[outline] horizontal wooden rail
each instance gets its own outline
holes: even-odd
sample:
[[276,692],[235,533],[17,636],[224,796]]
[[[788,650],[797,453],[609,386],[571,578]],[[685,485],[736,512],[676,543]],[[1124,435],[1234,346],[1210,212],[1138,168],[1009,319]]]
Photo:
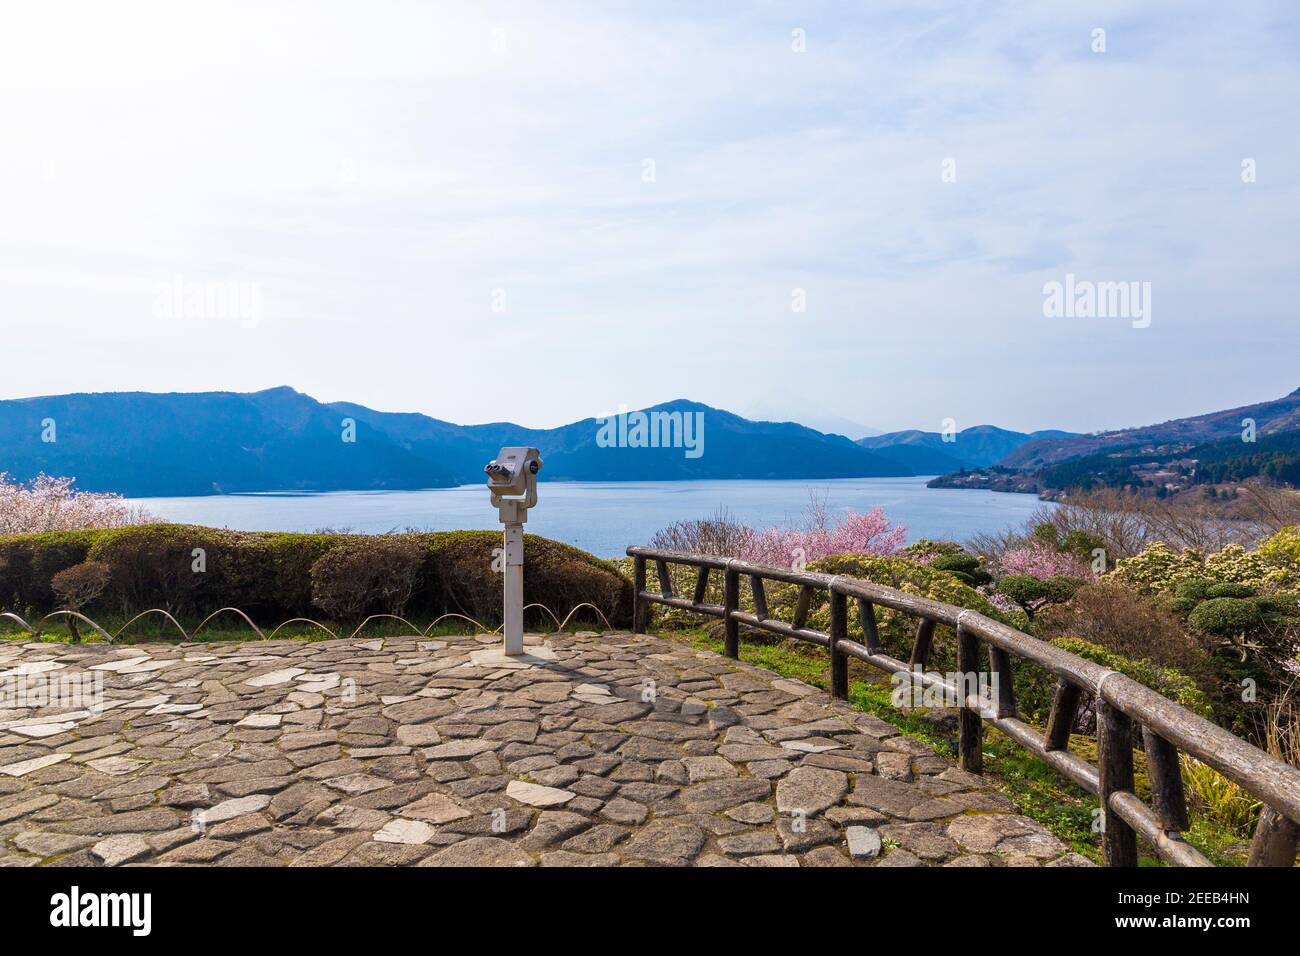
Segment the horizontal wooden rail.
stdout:
[[[1255,832],[1249,865],[1293,866],[1300,837],[1300,771],[1120,673],[1074,655],[970,609],[952,606],[855,578],[761,565],[742,560],[633,546],[626,553],[634,559],[634,622],[644,632],[651,602],[724,620],[726,655],[738,658],[740,625],[828,648],[831,658],[831,693],[847,698],[847,660],[851,658],[960,702],[960,765],[978,771],[981,761],[981,727],[987,723],[1041,759],[1064,777],[1102,800],[1103,854],[1109,865],[1135,865],[1135,838],[1142,836],[1163,860],[1178,866],[1211,866],[1210,861],[1180,836],[1188,824],[1178,754],[1186,753],[1237,783],[1265,805]],[[1011,683],[1013,660],[1042,668],[1057,678],[1047,730],[1037,729],[1017,717]],[[875,616],[877,606],[910,615],[919,621],[909,661],[898,660],[881,647]],[[1098,701],[1099,767],[1068,751],[1069,735],[1085,693]],[[937,625],[950,626],[957,634],[962,687],[924,669]],[[791,623],[770,616],[766,581],[794,585],[800,589]],[[1139,739],[1146,750],[1154,807],[1139,799],[1133,789],[1133,748]],[[999,684],[994,705],[968,690],[979,659],[986,659]],[[808,628],[806,620],[816,591],[827,591],[831,613],[829,633]],[[693,600],[677,597],[671,586],[669,564],[697,569]],[[722,573],[724,604],[705,603],[709,573]],[[848,601],[857,601],[863,639],[850,639],[847,628]],[[656,563],[662,594],[646,588],[646,562]],[[741,576],[748,578],[755,611],[740,609]]]

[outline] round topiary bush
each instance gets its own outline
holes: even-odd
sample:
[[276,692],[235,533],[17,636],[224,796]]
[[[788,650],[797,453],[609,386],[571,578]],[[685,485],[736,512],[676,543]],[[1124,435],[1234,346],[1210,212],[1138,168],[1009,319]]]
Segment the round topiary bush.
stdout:
[[[265,624],[313,614],[313,570],[327,554],[346,547],[351,557],[322,565],[318,594],[341,615],[402,607],[408,612],[434,616],[457,610],[485,623],[496,623],[501,615],[500,531],[419,533],[381,536],[236,532],[186,525],[155,524],[113,529],[0,537],[0,610],[48,612],[60,602],[51,585],[56,574],[90,559],[104,564],[110,575],[103,602],[125,616],[158,606],[185,618],[199,618],[224,607],[236,607]],[[525,538],[525,601],[544,605],[562,618],[579,603],[591,602],[614,627],[626,626],[631,620],[631,583],[610,563],[567,545],[530,535]],[[528,623],[540,624],[551,620],[544,612],[532,610]],[[584,610],[574,620],[599,623],[598,615]],[[344,595],[350,587],[361,588],[361,599]],[[377,578],[371,565],[389,570]]]
[[1032,620],[1036,612],[1049,605],[1063,603],[1069,601],[1084,583],[1082,580],[1058,575],[1044,579],[1029,575],[1010,575],[1000,579],[996,586],[997,591],[1021,607],[1028,618]]
[[1233,582],[1222,582],[1213,584],[1206,590],[1205,599],[1226,598],[1249,598],[1255,596],[1256,592],[1255,588],[1244,584]]
[[418,542],[399,536],[380,536],[354,540],[328,551],[317,560],[311,569],[313,604],[337,620],[354,622],[367,612],[402,615],[421,579],[426,553]]
[[927,566],[935,570],[944,571],[954,575],[962,582],[974,587],[989,583],[992,579],[991,575],[983,569],[981,560],[978,556],[966,553],[944,554],[930,562]]
[[1262,623],[1263,619],[1260,608],[1254,600],[1234,597],[1219,597],[1200,602],[1188,616],[1188,625],[1197,631],[1223,638],[1230,638],[1248,631]]

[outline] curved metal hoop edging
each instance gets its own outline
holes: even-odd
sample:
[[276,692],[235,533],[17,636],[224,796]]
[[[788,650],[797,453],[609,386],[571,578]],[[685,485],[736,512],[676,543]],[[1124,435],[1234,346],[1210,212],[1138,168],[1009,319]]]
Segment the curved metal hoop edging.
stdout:
[[25,630],[30,634],[34,635],[37,633],[23,618],[16,614],[11,612],[0,612],[0,618],[6,618],[15,621]]
[[377,614],[369,616],[358,625],[354,631],[349,634],[349,639],[356,637],[370,621],[378,619],[390,619],[399,621],[406,625],[418,633],[419,628],[399,615],[387,614]]
[[558,626],[556,629],[562,631],[568,622],[578,610],[584,607],[588,607],[595,611],[607,628],[612,628],[613,626],[602,612],[594,605],[588,602],[584,602],[575,606]]
[[540,603],[535,602],[530,604],[525,605],[522,610],[525,612],[531,608],[540,608],[546,612],[548,616],[550,616],[553,622],[557,625],[557,629],[559,629],[559,620],[553,612],[546,606]]
[[[325,632],[335,639],[340,639],[338,634],[325,625],[312,619],[300,617],[284,621],[268,634],[262,631],[244,611],[234,607],[224,607],[208,615],[191,632],[187,632],[177,619],[164,609],[152,608],[135,615],[112,635],[94,621],[80,612],[61,610],[45,615],[41,620],[57,617],[74,617],[90,626],[109,643],[113,643],[135,622],[150,615],[160,615],[167,619],[180,633],[185,641],[194,641],[211,621],[223,614],[236,614],[263,640],[273,639],[280,630],[293,623],[307,623]],[[410,621],[398,615],[386,614],[369,615],[347,637],[354,638],[373,620],[389,619],[398,621],[425,637],[442,621],[451,618],[459,618],[479,628],[481,632],[494,634],[502,632],[503,624],[492,630],[480,621],[459,612],[450,612],[440,616],[422,631]],[[547,605],[535,602],[525,606],[524,610],[540,608],[552,619],[557,631],[562,631],[577,612],[585,607],[594,611],[607,628],[614,627],[597,606],[589,602],[583,602],[573,607],[561,621]],[[31,635],[40,633],[15,612],[0,612],[0,619],[12,620]]]
[[243,611],[237,608],[227,607],[214,612],[204,619],[193,631],[193,637],[196,637],[211,620],[224,613],[232,613],[236,614],[246,622],[257,634],[260,639],[266,639],[265,635]]
[[294,618],[281,623],[264,639],[270,640],[282,629],[288,625],[294,623],[308,623],[324,631],[334,639],[339,639],[338,635],[326,626],[314,620],[305,618]]
[[483,633],[496,633],[496,631],[489,631],[485,624],[465,615],[460,613],[453,612],[444,614],[436,619],[422,632],[422,636],[428,636],[429,632],[443,620],[449,618],[460,618],[469,622],[480,628]]
[[[86,623],[102,636],[110,643],[114,642],[115,636],[109,634],[97,624],[86,616],[74,611],[61,610],[56,611],[44,616],[41,620],[45,620],[51,617],[60,616],[69,616],[74,617]],[[37,632],[32,631],[33,634]]]
[[129,627],[136,621],[151,614],[160,614],[172,623],[180,632],[185,640],[189,641],[190,637],[181,624],[169,613],[163,609],[153,608],[142,612],[133,617],[116,632],[111,640],[114,641]]

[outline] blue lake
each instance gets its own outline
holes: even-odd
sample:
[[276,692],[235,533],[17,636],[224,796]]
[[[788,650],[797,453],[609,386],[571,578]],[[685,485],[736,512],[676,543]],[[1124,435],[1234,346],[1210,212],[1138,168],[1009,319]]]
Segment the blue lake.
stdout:
[[[706,517],[725,506],[734,518],[756,527],[801,522],[813,493],[823,497],[830,512],[883,507],[891,522],[907,527],[909,541],[922,537],[964,540],[977,533],[1021,526],[1042,503],[1035,496],[959,489],[927,489],[925,477],[816,480],[719,480],[668,482],[541,482],[538,507],[531,512],[526,531],[561,540],[603,557],[621,556],[629,544],[645,544],[656,531],[676,520]],[[483,484],[453,488],[410,491],[275,493],[197,497],[132,499],[167,520],[242,530],[314,531],[326,528],[371,533],[399,530],[454,530],[500,528]]]

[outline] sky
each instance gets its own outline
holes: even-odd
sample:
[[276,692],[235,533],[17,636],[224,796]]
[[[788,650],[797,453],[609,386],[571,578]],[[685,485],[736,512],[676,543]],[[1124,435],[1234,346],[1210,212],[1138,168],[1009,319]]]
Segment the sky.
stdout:
[[[1300,236],[1300,4],[1277,2],[1094,2],[634,3],[48,3],[0,1],[0,399],[84,391],[248,391],[286,384],[314,396],[469,423],[502,420],[542,427],[683,397],[748,414],[883,430],[980,425],[1086,431],[1136,425],[1276,398],[1299,387],[1296,252]],[[1046,314],[1047,286],[1070,283],[1129,283],[1146,315]]]

